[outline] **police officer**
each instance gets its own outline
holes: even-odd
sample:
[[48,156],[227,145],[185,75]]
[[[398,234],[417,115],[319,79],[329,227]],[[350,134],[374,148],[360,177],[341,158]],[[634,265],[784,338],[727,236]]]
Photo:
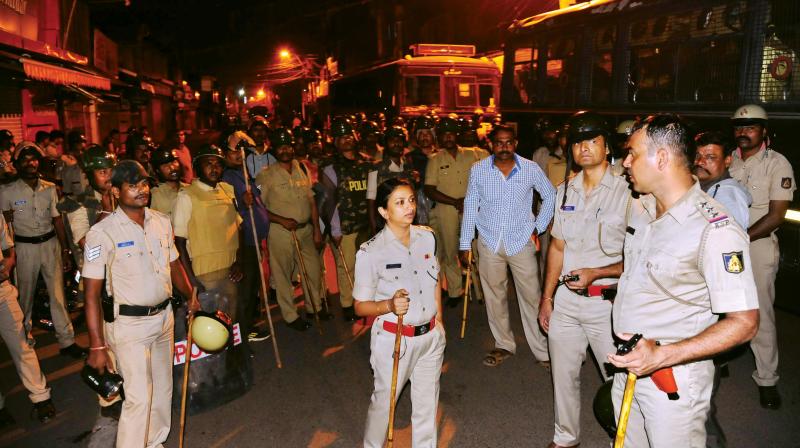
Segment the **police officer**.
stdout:
[[275,282],[278,303],[284,320],[290,328],[299,331],[304,331],[312,325],[298,315],[294,302],[294,288],[292,284],[293,273],[300,270],[300,262],[294,242],[292,232],[296,235],[308,277],[302,279],[306,296],[305,305],[307,317],[312,319],[316,308],[320,320],[330,320],[333,316],[322,309],[320,296],[321,286],[320,262],[318,249],[322,247],[323,241],[319,226],[319,218],[311,187],[311,181],[294,158],[293,137],[286,128],[278,128],[270,134],[270,143],[275,153],[278,163],[263,170],[256,179],[264,203],[269,214],[270,226],[268,241],[270,270]]
[[[580,112],[570,118],[569,148],[572,158],[581,169],[577,176],[558,186],[555,210],[545,276],[539,308],[539,323],[549,336],[549,348],[554,389],[555,433],[550,448],[575,447],[580,443],[580,371],[586,356],[586,345],[590,346],[599,366],[604,364],[604,355],[614,350],[611,328],[611,302],[603,299],[603,290],[613,288],[622,270],[622,249],[624,241],[626,212],[632,199],[626,182],[622,177],[613,175],[606,157],[610,152],[609,130],[603,119],[592,112]],[[559,289],[559,279],[566,275],[578,276],[578,280],[568,281]],[[604,380],[611,379],[610,374],[605,373]]]
[[62,180],[62,191],[64,195],[69,195],[78,194],[85,191],[89,186],[88,180],[80,165],[81,157],[87,146],[87,141],[84,135],[78,130],[73,130],[68,134],[67,141],[67,149],[61,156],[61,165],[60,172],[55,175]]
[[[0,335],[8,349],[17,371],[24,386],[29,392],[29,397],[34,404],[34,409],[38,419],[42,422],[46,422],[55,417],[56,412],[50,397],[50,389],[40,368],[39,361],[34,350],[27,342],[27,331],[23,324],[23,314],[17,299],[17,289],[10,283],[9,278],[16,261],[13,241],[10,236],[4,218],[0,214],[0,248],[3,252],[0,256]],[[15,421],[4,405],[4,398],[0,393],[0,429],[12,425]]]
[[730,176],[729,168],[732,162],[732,154],[733,148],[728,139],[718,132],[712,131],[699,133],[694,139],[696,151],[692,173],[698,178],[702,190],[721,203],[732,215],[737,224],[746,230],[749,223],[749,207],[752,202],[752,197],[745,187]]
[[[338,249],[333,251],[336,258],[340,300],[343,311],[343,318],[347,321],[355,320],[352,291],[347,272],[352,273],[355,266],[355,255],[361,241],[366,240],[366,235],[369,229],[368,210],[366,196],[368,172],[372,170],[373,164],[363,158],[356,149],[356,140],[351,122],[344,118],[335,118],[331,125],[331,131],[338,154],[334,158],[331,164],[324,168],[321,182],[328,192],[327,197],[335,207],[330,215],[331,235]],[[332,209],[328,205],[325,210]]]
[[777,389],[778,376],[778,349],[774,307],[775,292],[774,283],[778,269],[779,251],[778,239],[775,232],[782,222],[796,188],[792,166],[785,157],[768,146],[767,137],[767,115],[763,108],[753,104],[743,106],[736,110],[732,118],[734,134],[738,148],[734,151],[730,171],[731,175],[749,190],[753,200],[750,210],[748,233],[751,243],[750,247],[752,260],[753,274],[758,290],[760,320],[758,333],[750,343],[757,367],[752,376],[759,388],[761,406],[768,409],[778,409],[781,404],[781,398]]
[[394,177],[401,177],[410,181],[415,188],[419,182],[419,174],[414,168],[413,164],[409,158],[404,156],[406,141],[406,130],[399,126],[393,125],[385,131],[384,136],[386,145],[383,152],[384,156],[375,169],[369,172],[367,186],[367,200],[369,208],[370,234],[374,235],[377,228],[377,210],[375,206],[375,199],[378,185],[388,179]]
[[[170,430],[172,386],[173,315],[171,301],[173,284],[186,297],[192,298],[192,292],[176,250],[168,216],[146,208],[149,201],[149,178],[143,167],[133,160],[123,160],[115,167],[112,175],[113,193],[119,206],[110,216],[93,226],[87,235],[84,256],[84,274],[86,294],[86,315],[90,344],[90,352],[87,364],[103,373],[106,369],[118,372],[124,379],[125,398],[116,438],[116,447],[161,446],[166,440]],[[108,298],[101,308],[101,291],[104,287]],[[193,311],[199,308],[199,304],[190,300],[189,309]]]
[[[446,341],[442,318],[439,266],[436,257],[436,240],[431,228],[412,225],[416,212],[416,194],[410,183],[405,179],[391,178],[378,186],[376,198],[378,210],[385,222],[384,228],[373,238],[362,245],[357,255],[354,295],[358,316],[376,316],[371,332],[370,361],[374,376],[374,387],[367,417],[364,438],[364,447],[382,447],[386,438],[390,400],[397,400],[407,381],[411,381],[412,418],[412,445],[416,447],[433,447],[437,445],[436,419],[439,393],[439,382]],[[403,316],[402,338],[402,355],[399,361],[396,394],[391,398],[392,360],[395,337],[398,330],[398,316]]]
[[610,164],[612,171],[615,175],[623,175],[624,171],[623,162],[627,154],[627,141],[635,124],[635,120],[628,119],[620,122],[616,129],[616,135],[614,136],[612,148],[612,155]]
[[[43,157],[43,151],[31,142],[21,142],[16,148],[14,160],[20,178],[0,192],[0,204],[7,221],[13,223],[15,244],[18,262],[17,269],[20,296],[19,300],[25,316],[25,327],[30,333],[33,303],[37,280],[40,272],[47,286],[51,314],[61,354],[81,359],[86,350],[75,344],[73,327],[65,303],[63,275],[63,266],[71,266],[71,257],[61,216],[57,209],[58,198],[55,185],[39,178],[38,166]],[[31,335],[28,342],[34,343]]]
[[190,185],[181,181],[181,174],[182,168],[177,150],[168,148],[167,146],[160,146],[153,151],[151,157],[150,162],[152,169],[155,173],[158,181],[158,185],[151,189],[151,201],[150,208],[165,214],[170,217],[176,201],[178,192]]
[[126,157],[129,159],[134,160],[144,167],[150,177],[155,178],[156,175],[154,170],[150,163],[154,146],[150,137],[142,133],[136,133],[128,138],[126,141]]
[[426,167],[425,188],[425,195],[437,203],[431,212],[430,222],[438,237],[439,247],[439,261],[446,277],[448,295],[447,306],[454,307],[461,301],[462,274],[458,259],[458,251],[461,216],[471,167],[475,163],[487,157],[488,153],[480,148],[464,148],[457,145],[458,123],[453,118],[446,117],[441,119],[436,128],[438,142],[442,149],[431,157]]
[[[570,149],[561,144],[561,134],[565,133],[553,122],[548,120],[541,125],[541,138],[543,145],[534,152],[531,159],[539,165],[543,172],[546,173],[555,187],[563,181],[563,169],[558,169],[566,164],[566,151]],[[553,176],[549,176],[549,172],[551,164],[555,167]],[[566,134],[564,141],[566,144]],[[563,128],[567,129],[567,125]]]
[[[420,175],[419,185],[425,185],[425,176],[428,162],[430,157],[434,155],[438,150],[436,146],[435,131],[434,133],[435,121],[429,116],[419,116],[413,123],[413,127],[411,134],[411,143],[412,147],[408,154],[408,156],[414,168]],[[428,225],[430,221],[430,213],[433,205],[433,201],[425,195],[424,188],[419,188],[417,192],[418,201],[417,206],[417,224]]]
[[268,135],[270,131],[266,123],[261,120],[253,120],[250,125],[247,133],[251,138],[253,142],[253,147],[247,149],[245,163],[249,174],[251,178],[255,178],[261,170],[277,162],[273,154],[269,153],[269,146]]
[[[182,263],[191,283],[200,293],[213,290],[228,298],[230,308],[224,311],[235,316],[237,291],[237,283],[242,279],[239,227],[242,221],[237,209],[233,187],[221,180],[224,164],[224,156],[222,151],[217,145],[209,144],[199,149],[193,160],[194,171],[197,177],[190,186],[179,192],[172,218],[176,244]],[[191,245],[191,257],[189,253],[187,243]]]
[[[758,324],[758,304],[747,234],[727,216],[727,212],[719,203],[702,191],[691,175],[687,158],[691,142],[688,128],[673,115],[651,116],[636,126],[629,140],[629,152],[624,164],[629,171],[633,189],[641,194],[641,207],[632,207],[624,248],[624,271],[620,278],[612,316],[614,334],[625,340],[638,333],[644,335],[633,351],[625,355],[608,354],[608,358],[615,366],[638,375],[624,445],[635,447],[706,447],[705,423],[712,390],[714,367],[710,357],[745,342],[755,335]],[[651,373],[670,367],[678,389],[679,399],[673,400],[655,384]],[[615,374],[612,392],[615,411],[619,416],[627,374],[623,371]],[[725,319],[717,320],[720,313],[726,313]]]
[[380,143],[383,136],[379,128],[377,123],[370,121],[363,121],[359,128],[359,143],[360,151],[364,157],[373,161],[378,162],[383,159],[383,153],[384,149]]

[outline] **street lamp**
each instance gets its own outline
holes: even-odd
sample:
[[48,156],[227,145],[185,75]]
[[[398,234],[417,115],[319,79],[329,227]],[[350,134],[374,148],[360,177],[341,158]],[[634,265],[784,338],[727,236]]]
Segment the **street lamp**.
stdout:
[[282,59],[286,59],[290,58],[291,54],[287,49],[281,49],[279,53],[279,57]]
[[240,88],[238,91],[238,95],[241,97],[244,97],[245,95],[245,90],[244,88]]

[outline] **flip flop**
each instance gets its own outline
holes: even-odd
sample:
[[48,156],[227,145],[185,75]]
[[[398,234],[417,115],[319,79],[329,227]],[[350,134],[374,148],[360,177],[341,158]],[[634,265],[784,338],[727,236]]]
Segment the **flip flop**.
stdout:
[[487,354],[483,361],[483,365],[490,367],[495,367],[499,365],[505,361],[505,360],[510,357],[514,354],[504,349],[494,349]]

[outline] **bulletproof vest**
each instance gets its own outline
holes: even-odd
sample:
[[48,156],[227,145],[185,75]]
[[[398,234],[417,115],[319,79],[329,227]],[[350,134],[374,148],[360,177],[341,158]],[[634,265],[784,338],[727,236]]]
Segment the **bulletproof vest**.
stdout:
[[337,196],[337,203],[342,233],[347,234],[355,233],[368,227],[367,202],[366,196],[368,173],[373,167],[370,163],[360,160],[350,160],[340,156],[333,165],[337,176],[338,183],[336,192]]
[[78,210],[81,206],[86,209],[89,223],[89,226],[93,226],[97,222],[99,213],[102,211],[102,202],[95,197],[95,191],[91,186],[79,194],[72,196],[66,196],[61,199],[57,205],[57,210],[61,213],[70,213]]
[[386,180],[394,178],[401,178],[409,181],[416,187],[416,180],[414,174],[414,169],[413,162],[407,157],[402,157],[403,164],[403,168],[401,172],[395,172],[390,170],[389,168],[392,162],[390,158],[386,157],[379,163],[377,171],[377,184],[379,185]]
[[198,185],[199,181],[195,180],[191,185],[184,190],[191,200],[192,204],[192,210],[188,225],[188,237],[191,254],[192,267],[196,276],[228,268],[234,263],[239,242],[238,233],[238,213],[234,204],[234,191],[232,186],[223,182],[218,183],[216,190],[203,190]]

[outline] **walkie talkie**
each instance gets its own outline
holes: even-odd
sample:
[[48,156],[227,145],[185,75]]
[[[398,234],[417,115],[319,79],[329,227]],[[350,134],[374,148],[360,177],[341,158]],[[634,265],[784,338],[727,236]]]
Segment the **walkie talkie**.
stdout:
[[643,335],[637,333],[632,336],[629,340],[621,342],[617,348],[617,356],[623,356],[633,351],[638,342],[642,339]]

